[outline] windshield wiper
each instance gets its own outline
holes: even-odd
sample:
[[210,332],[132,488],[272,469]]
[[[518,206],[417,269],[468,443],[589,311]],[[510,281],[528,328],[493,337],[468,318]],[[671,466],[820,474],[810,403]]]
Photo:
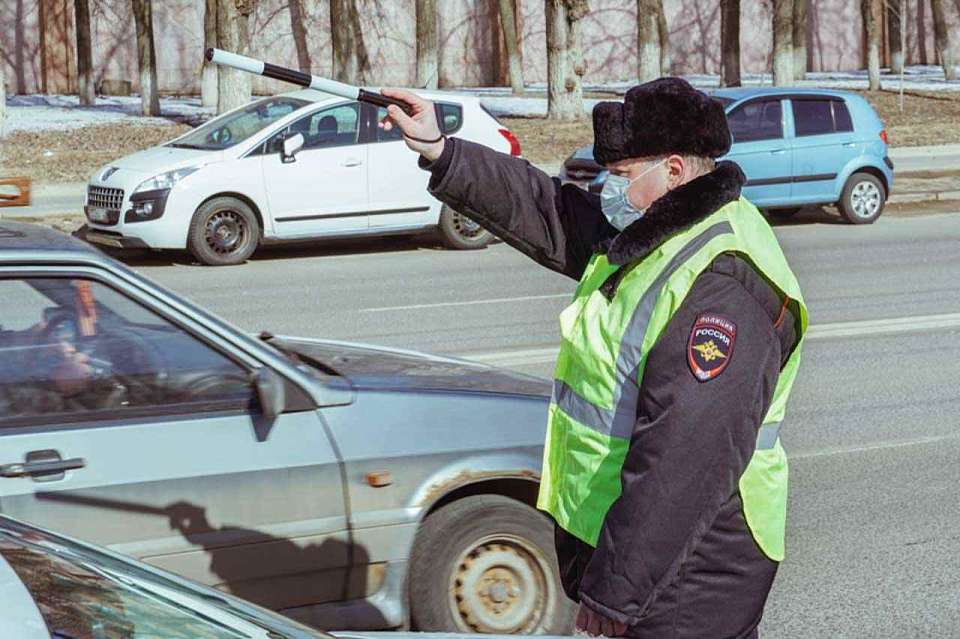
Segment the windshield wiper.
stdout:
[[198,150],[210,150],[206,147],[203,147],[198,145],[183,143],[170,143],[166,146],[169,146],[175,148],[189,149]]

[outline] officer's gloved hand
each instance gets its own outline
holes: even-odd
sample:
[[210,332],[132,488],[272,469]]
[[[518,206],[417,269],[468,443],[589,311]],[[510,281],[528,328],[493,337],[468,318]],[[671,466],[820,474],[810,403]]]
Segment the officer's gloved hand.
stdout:
[[444,141],[437,121],[436,112],[433,103],[403,89],[384,89],[380,92],[385,96],[397,99],[409,104],[412,108],[413,115],[409,116],[399,107],[391,105],[387,108],[388,114],[380,124],[385,130],[389,131],[395,126],[399,127],[409,148],[425,157],[428,161],[433,161],[440,157],[444,147]]

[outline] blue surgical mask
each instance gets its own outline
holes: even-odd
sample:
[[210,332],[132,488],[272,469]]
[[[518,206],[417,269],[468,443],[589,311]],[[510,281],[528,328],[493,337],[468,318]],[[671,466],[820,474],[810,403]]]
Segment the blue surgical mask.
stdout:
[[654,169],[667,160],[662,160],[647,168],[631,180],[626,177],[612,174],[607,177],[600,195],[602,211],[612,226],[622,231],[635,221],[641,218],[647,209],[638,209],[630,203],[627,192],[631,184]]

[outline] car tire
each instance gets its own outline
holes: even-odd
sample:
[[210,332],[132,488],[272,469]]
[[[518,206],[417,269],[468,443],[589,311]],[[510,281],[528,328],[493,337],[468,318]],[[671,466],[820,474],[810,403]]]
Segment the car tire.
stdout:
[[409,584],[412,624],[419,631],[566,635],[572,632],[576,607],[563,593],[553,541],[553,526],[547,518],[521,502],[498,495],[477,495],[452,502],[429,516],[418,533],[410,559]]
[[787,208],[783,208],[765,209],[768,216],[776,220],[787,220],[792,218],[800,211],[802,207],[791,207]]
[[239,264],[245,262],[253,253],[258,245],[260,237],[260,225],[251,207],[245,202],[235,197],[221,196],[207,201],[198,208],[192,219],[188,235],[188,249],[197,260],[206,265],[219,266]]
[[844,219],[851,224],[866,224],[873,223],[882,213],[885,202],[885,189],[882,182],[874,175],[862,172],[857,172],[850,177],[844,187],[838,207]]
[[475,222],[455,211],[446,205],[443,204],[438,224],[439,237],[442,243],[448,248],[458,250],[470,250],[481,249],[487,246],[494,239],[494,235]]

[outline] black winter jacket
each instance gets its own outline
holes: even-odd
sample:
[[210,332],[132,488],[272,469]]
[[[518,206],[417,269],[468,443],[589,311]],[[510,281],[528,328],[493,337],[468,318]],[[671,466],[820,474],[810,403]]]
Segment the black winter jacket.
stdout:
[[[556,527],[556,550],[566,594],[608,617],[628,624],[628,635],[639,637],[745,637],[754,634],[778,565],[762,553],[745,523],[737,484],[755,448],[758,430],[770,403],[779,373],[795,343],[794,308],[746,260],[724,253],[700,275],[649,356],[641,386],[629,451],[621,473],[622,493],[607,513],[596,549]],[[539,263],[578,281],[594,252],[606,253],[610,263],[627,264],[641,259],[662,242],[739,197],[744,175],[734,163],[721,163],[714,171],[675,189],[652,204],[643,217],[619,234],[603,217],[598,196],[553,179],[526,162],[453,137],[446,142],[443,155],[431,164],[421,157],[421,166],[432,173],[429,190],[435,197],[474,220]],[[722,316],[736,325],[736,336],[726,369],[708,382],[697,381],[688,362],[689,337],[696,319],[706,313]],[[602,288],[612,298],[624,269],[618,270]]]

